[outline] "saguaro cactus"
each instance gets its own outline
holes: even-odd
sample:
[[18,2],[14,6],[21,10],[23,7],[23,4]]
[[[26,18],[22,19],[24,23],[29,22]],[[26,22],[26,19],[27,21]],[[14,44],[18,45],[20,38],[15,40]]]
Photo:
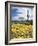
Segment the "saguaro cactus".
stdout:
[[29,21],[29,10],[27,10],[27,21]]

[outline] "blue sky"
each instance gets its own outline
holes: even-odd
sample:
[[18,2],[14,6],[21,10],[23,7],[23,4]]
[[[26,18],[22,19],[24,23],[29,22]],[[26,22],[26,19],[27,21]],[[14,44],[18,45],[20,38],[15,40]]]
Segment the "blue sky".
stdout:
[[20,19],[18,18],[23,17],[25,21],[26,19],[27,21],[27,9],[29,12],[29,20],[33,19],[32,18],[32,8],[29,8],[25,7],[27,8],[23,7],[11,7],[11,16],[12,20],[19,20],[20,22]]

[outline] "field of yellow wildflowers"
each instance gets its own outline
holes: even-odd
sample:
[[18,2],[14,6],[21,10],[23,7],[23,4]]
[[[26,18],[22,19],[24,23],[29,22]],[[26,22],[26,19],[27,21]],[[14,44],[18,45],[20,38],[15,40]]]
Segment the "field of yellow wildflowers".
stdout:
[[22,24],[16,23],[18,24],[12,24],[11,27],[11,38],[32,38],[32,25],[31,24],[27,25],[26,24]]

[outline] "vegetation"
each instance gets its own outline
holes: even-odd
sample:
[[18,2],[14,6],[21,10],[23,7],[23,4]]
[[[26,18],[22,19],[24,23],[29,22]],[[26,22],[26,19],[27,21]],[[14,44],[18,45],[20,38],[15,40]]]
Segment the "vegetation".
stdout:
[[28,23],[12,23],[11,26],[11,38],[32,38],[32,24],[27,22]]

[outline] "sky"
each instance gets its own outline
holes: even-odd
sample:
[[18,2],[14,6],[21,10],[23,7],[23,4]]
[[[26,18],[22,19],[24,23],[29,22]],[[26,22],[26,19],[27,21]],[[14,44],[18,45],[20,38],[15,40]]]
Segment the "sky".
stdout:
[[18,18],[23,17],[24,19],[23,20],[27,20],[27,9],[29,12],[29,20],[33,19],[32,10],[32,8],[24,7],[11,7],[11,18],[12,20],[16,20],[21,21],[21,19]]

